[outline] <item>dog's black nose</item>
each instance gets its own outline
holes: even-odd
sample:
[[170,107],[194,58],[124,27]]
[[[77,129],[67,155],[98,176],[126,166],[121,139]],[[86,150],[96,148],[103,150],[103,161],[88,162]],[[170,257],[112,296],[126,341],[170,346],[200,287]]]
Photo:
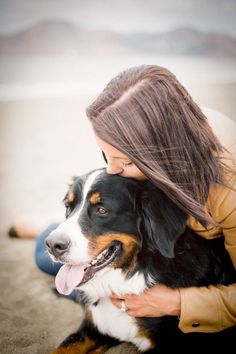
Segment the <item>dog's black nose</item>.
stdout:
[[63,234],[59,235],[53,233],[47,237],[45,241],[49,252],[50,253],[56,257],[59,257],[69,250],[71,243],[71,242],[68,236],[64,235]]

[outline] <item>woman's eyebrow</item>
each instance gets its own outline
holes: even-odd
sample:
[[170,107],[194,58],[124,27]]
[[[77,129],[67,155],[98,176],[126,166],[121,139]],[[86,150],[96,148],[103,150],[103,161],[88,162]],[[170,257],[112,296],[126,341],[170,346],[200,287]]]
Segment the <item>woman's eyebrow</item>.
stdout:
[[117,159],[128,160],[129,162],[130,158],[125,156],[124,157],[120,156],[117,156],[109,155],[110,158],[115,158]]
[[114,158],[115,158],[123,160],[129,161],[131,160],[127,157],[113,156],[111,157]]

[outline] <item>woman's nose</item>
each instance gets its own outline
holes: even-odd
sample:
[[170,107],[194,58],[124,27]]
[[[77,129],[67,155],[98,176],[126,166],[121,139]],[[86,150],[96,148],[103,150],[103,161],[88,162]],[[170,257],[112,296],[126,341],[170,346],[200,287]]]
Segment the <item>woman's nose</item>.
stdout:
[[123,172],[123,168],[120,166],[118,166],[114,164],[108,162],[107,169],[107,173],[110,174],[119,174]]

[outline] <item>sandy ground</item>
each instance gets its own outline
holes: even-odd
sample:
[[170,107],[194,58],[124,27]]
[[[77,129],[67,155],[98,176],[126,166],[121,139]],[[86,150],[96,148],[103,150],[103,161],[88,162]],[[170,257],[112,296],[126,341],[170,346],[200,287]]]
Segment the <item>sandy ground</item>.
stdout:
[[[49,222],[62,220],[64,216],[64,211],[61,201],[72,176],[82,174],[94,168],[104,166],[95,142],[91,129],[84,112],[86,105],[91,101],[91,97],[72,97],[70,98],[45,99],[30,101],[8,102],[0,103],[0,177],[1,181],[0,190],[1,205],[0,210],[0,285],[1,289],[0,296],[0,353],[9,354],[13,353],[26,354],[48,354],[65,336],[73,331],[78,327],[82,314],[81,307],[70,300],[56,297],[52,290],[54,283],[53,278],[37,269],[34,262],[34,241],[26,240],[8,239],[7,230],[13,221],[25,219],[33,220],[46,226]],[[217,109],[236,120],[236,85],[225,85],[223,86],[193,87],[189,90],[197,102],[202,105]],[[109,353],[136,353],[135,349],[130,345],[122,345],[109,351]]]

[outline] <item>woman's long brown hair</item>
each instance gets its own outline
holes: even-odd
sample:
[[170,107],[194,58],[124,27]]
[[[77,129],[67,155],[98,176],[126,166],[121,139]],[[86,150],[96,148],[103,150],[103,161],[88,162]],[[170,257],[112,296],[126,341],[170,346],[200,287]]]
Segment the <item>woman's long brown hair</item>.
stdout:
[[177,205],[189,215],[193,216],[206,226],[208,222],[215,223],[206,213],[204,207],[209,191],[210,182],[223,183],[225,167],[222,157],[224,149],[210,127],[204,114],[173,74],[165,68],[153,65],[143,65],[126,70],[110,81],[104,90],[86,110],[87,115],[91,121],[95,134],[100,138],[126,154],[141,171]]

